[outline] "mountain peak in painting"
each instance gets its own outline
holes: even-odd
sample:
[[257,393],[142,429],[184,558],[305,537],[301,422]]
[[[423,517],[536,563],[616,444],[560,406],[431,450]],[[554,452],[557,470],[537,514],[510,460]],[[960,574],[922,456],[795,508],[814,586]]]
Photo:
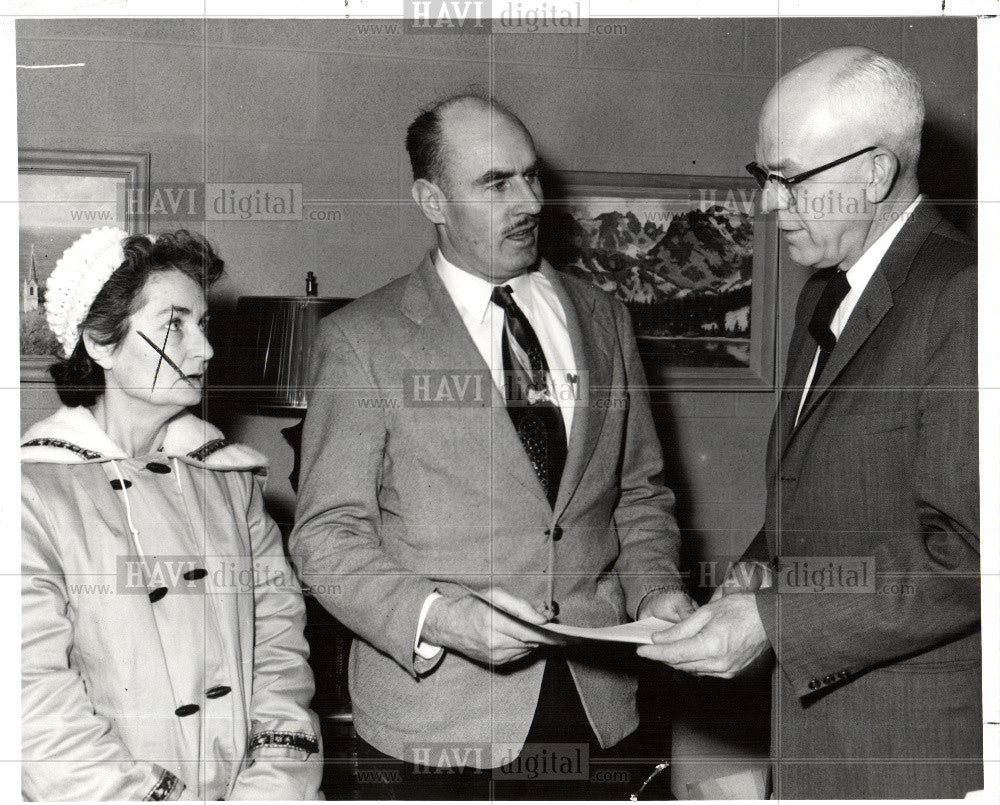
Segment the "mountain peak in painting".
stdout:
[[731,211],[719,205],[672,212],[662,205],[641,222],[632,209],[604,211],[591,218],[575,216],[575,258],[562,267],[572,273],[588,278],[603,289],[630,303],[656,303],[687,295],[715,294],[750,280],[752,268],[752,220],[749,215]]

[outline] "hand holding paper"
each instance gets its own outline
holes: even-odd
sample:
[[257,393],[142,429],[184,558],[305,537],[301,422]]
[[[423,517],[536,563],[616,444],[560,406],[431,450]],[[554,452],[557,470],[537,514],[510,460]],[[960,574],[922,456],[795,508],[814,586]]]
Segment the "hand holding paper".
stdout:
[[710,602],[669,630],[653,636],[653,645],[640,647],[637,651],[640,656],[663,662],[679,670],[698,675],[732,678],[746,668],[766,650],[769,643],[758,613],[754,595],[747,593],[733,593]]
[[637,615],[637,620],[642,620],[648,616],[672,623],[677,623],[692,614],[699,607],[684,590],[664,590],[650,593],[641,601]]
[[422,638],[429,643],[449,649],[481,662],[497,665],[503,665],[525,657],[541,644],[555,644],[560,642],[537,627],[546,623],[546,618],[535,610],[528,602],[495,587],[486,593],[456,597],[444,596],[436,600],[431,606],[422,630]]

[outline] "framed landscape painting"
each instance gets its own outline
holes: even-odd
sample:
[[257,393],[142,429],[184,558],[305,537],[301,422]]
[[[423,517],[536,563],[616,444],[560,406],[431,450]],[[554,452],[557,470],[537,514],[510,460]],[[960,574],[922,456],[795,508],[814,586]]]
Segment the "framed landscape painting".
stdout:
[[584,278],[617,297],[629,309],[651,390],[768,390],[774,388],[775,300],[777,241],[775,226],[757,212],[757,187],[751,178],[567,172],[546,183],[546,208],[541,247],[544,255],[558,270]]
[[59,346],[46,325],[44,313],[45,283],[63,252],[83,233],[100,226],[117,226],[131,233],[148,232],[148,210],[125,201],[146,196],[132,192],[148,185],[150,155],[146,153],[122,153],[20,149],[18,171],[19,229],[19,282],[21,381],[48,380],[47,370]]

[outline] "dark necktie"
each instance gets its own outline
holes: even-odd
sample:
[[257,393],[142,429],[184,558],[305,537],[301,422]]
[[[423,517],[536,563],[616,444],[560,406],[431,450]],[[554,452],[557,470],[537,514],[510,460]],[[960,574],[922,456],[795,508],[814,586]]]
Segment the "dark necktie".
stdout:
[[837,270],[828,281],[818,302],[808,325],[808,331],[819,347],[819,352],[811,383],[801,410],[804,412],[808,406],[823,371],[837,342],[837,338],[829,328],[836,313],[851,287],[844,271]]
[[536,334],[522,310],[514,300],[510,286],[495,286],[490,300],[505,311],[501,348],[504,371],[504,389],[508,412],[526,452],[550,502],[554,507],[567,452],[565,425],[560,410],[549,394],[547,380],[550,370]]

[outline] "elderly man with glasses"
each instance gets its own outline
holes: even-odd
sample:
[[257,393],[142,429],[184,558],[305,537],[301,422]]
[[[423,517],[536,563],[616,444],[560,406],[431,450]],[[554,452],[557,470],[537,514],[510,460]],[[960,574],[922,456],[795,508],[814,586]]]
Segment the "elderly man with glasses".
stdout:
[[710,602],[638,653],[690,673],[730,678],[773,650],[776,660],[772,730],[775,792],[779,798],[957,798],[983,785],[980,630],[977,369],[977,251],[920,193],[916,176],[925,106],[918,77],[893,60],[864,48],[827,49],[780,78],[760,113],[756,160],[746,167],[761,185],[763,210],[774,212],[791,260],[815,270],[801,293],[767,460],[768,498],[764,526]]

